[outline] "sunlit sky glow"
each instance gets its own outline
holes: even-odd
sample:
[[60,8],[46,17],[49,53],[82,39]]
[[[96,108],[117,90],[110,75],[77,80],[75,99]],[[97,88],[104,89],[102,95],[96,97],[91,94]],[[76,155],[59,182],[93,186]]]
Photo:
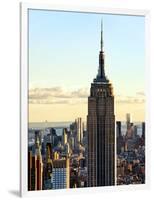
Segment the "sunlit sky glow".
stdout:
[[102,17],[103,19],[103,32],[105,56],[105,71],[107,76],[113,84],[115,99],[115,108],[116,120],[125,120],[126,113],[131,113],[134,121],[144,121],[145,87],[145,25],[144,17],[119,15],[81,13],[65,12],[60,12],[41,10],[29,10],[29,122],[54,121],[74,121],[75,118],[82,117],[85,121],[87,114],[87,98],[89,94],[90,85],[97,73],[98,67],[98,59],[100,47],[100,27]]

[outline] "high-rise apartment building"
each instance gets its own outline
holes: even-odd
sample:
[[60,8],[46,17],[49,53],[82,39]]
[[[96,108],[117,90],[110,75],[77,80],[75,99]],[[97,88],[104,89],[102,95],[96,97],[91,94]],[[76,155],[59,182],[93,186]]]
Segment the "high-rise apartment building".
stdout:
[[60,189],[69,188],[70,184],[70,170],[69,163],[70,163],[68,158],[65,159],[55,160],[54,159],[53,164],[52,181],[53,189]]

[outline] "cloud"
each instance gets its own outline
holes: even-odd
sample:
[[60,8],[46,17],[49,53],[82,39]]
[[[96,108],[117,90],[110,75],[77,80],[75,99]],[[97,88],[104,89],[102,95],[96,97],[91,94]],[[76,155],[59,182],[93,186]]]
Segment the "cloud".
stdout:
[[[64,88],[60,87],[50,87],[48,88],[33,88],[29,90],[29,104],[67,104],[71,105],[82,104],[87,104],[87,102],[89,94],[89,89],[85,88],[81,88],[74,90],[64,90]],[[138,92],[137,91],[135,96],[123,96],[119,95],[115,96],[115,99],[116,103],[121,104],[141,104],[145,103],[145,96],[143,92],[141,91]]]
[[33,88],[29,90],[29,104],[69,104],[84,103],[88,96],[88,89],[86,88],[80,88],[76,90],[70,91],[66,91],[61,87],[52,87],[48,88]]
[[121,104],[141,104],[145,103],[145,99],[144,98],[130,97],[120,97],[122,98],[117,98],[116,101],[116,103]]
[[83,88],[79,89],[75,91],[71,92],[71,96],[74,97],[83,98],[87,98],[89,96],[87,88]]
[[140,91],[136,93],[136,95],[143,96],[145,96],[145,93],[142,91]]
[[42,99],[44,100],[29,100],[29,104],[65,104],[70,103],[66,100],[60,100],[62,101],[54,100],[46,100]]
[[145,100],[139,100],[136,99],[132,100],[117,100],[116,103],[121,104],[140,104],[145,103]]

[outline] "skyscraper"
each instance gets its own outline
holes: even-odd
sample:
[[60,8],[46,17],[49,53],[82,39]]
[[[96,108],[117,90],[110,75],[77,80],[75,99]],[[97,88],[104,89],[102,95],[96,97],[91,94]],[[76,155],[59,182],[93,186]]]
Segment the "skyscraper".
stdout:
[[142,138],[146,139],[145,138],[145,122],[142,122]]
[[83,126],[82,119],[81,118],[77,118],[76,122],[77,130],[77,139],[78,143],[81,143],[83,138]]
[[31,150],[28,153],[28,190],[42,190],[43,182],[43,165],[41,151],[41,146],[40,142],[41,140],[40,133],[39,131],[35,131],[35,149],[33,153]]
[[114,103],[114,98],[112,85],[109,81],[105,75],[104,67],[105,65],[104,61],[103,38],[103,33],[102,22],[101,25],[101,47],[99,55],[99,66],[98,73],[96,77],[91,84],[90,95],[88,98],[88,113],[87,120],[88,142],[88,187],[99,186],[107,186],[115,184],[115,126]]
[[67,142],[67,132],[66,128],[63,129],[63,134],[62,139],[63,147]]
[[[36,140],[35,143],[36,147],[35,148],[36,164],[35,173],[36,171],[36,190],[42,190],[43,182],[43,165],[41,151],[40,138],[36,136]],[[37,135],[37,132],[34,134]]]
[[51,143],[47,143],[46,146],[46,160],[45,158],[44,163],[43,168],[44,166],[43,175],[43,180],[44,178],[43,183],[43,189],[52,189],[52,171],[53,167],[52,156],[53,158],[52,152]]
[[36,161],[35,156],[32,155],[32,151],[28,151],[28,190],[31,191],[29,190],[34,190],[36,189],[35,184],[36,186],[35,181],[36,183],[35,179],[36,181],[35,175],[36,173],[35,172],[36,164],[35,159]]
[[116,124],[116,137],[118,138],[122,136],[121,127],[121,121],[117,121]]
[[67,159],[63,159],[55,160],[53,162],[53,181],[52,179],[53,183],[53,189],[60,189],[69,188],[70,186],[70,169],[69,164],[70,166],[69,162],[70,164],[69,158],[65,158]]
[[130,113],[127,113],[126,116],[126,120],[127,130],[130,128],[131,124],[131,117]]
[[117,140],[116,148],[117,152],[115,153],[120,154],[121,152],[121,150],[124,145],[124,143],[122,135],[121,125],[121,121],[116,121],[116,142]]

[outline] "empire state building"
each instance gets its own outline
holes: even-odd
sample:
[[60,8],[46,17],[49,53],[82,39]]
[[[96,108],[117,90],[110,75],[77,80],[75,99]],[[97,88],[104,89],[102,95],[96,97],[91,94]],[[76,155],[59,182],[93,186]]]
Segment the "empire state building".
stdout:
[[101,186],[109,186],[115,184],[115,125],[114,104],[114,100],[113,89],[112,85],[105,75],[105,71],[104,69],[105,65],[103,45],[103,33],[102,22],[101,25],[101,48],[99,54],[99,66],[98,73],[96,77],[91,84],[90,92],[90,96],[88,98],[88,113],[87,120],[88,142],[88,187]]

